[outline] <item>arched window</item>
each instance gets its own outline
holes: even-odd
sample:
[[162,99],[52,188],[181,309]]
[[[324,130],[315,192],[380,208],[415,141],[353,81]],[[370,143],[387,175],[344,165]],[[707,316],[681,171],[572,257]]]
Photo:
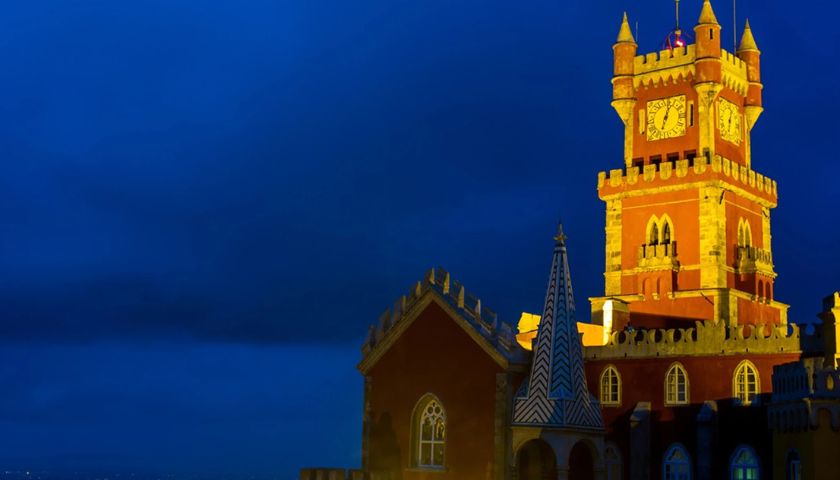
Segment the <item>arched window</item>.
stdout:
[[753,449],[745,444],[737,448],[731,460],[730,475],[730,480],[759,480],[759,468],[758,459]]
[[676,405],[687,404],[689,401],[689,389],[688,376],[683,366],[678,363],[673,363],[666,374],[665,383],[665,405]]
[[659,228],[658,223],[655,218],[649,223],[649,240],[648,245],[659,245]]
[[663,244],[670,244],[671,240],[671,229],[670,222],[664,221],[663,223],[662,232],[663,230],[662,236],[662,240]]
[[426,394],[415,407],[412,427],[413,435],[413,457],[415,466],[426,468],[442,468],[444,464],[444,455],[446,435],[446,413],[438,399],[430,394]]
[[752,245],[752,237],[750,225],[748,221],[742,218],[738,221],[738,246],[744,247],[748,247]]
[[737,402],[743,405],[750,405],[754,403],[760,390],[760,380],[757,368],[748,360],[743,360],[736,368],[733,377],[733,396]]
[[666,452],[663,462],[663,472],[662,476],[663,480],[691,480],[691,464],[689,455],[685,448],[680,444],[673,444]]
[[787,455],[786,460],[786,464],[785,471],[786,473],[785,480],[801,480],[801,463],[799,453],[795,450],[790,450]]
[[608,405],[616,406],[621,404],[621,381],[620,376],[617,370],[614,366],[610,365],[605,368],[600,377],[600,400],[602,405]]
[[623,476],[621,455],[617,447],[612,444],[607,444],[604,455],[606,471],[606,480],[622,480]]

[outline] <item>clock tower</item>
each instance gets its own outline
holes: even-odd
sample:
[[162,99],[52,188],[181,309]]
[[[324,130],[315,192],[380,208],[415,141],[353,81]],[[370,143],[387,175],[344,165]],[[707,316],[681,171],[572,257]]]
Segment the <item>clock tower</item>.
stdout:
[[640,55],[625,13],[614,47],[613,106],[624,125],[624,167],[598,174],[598,195],[606,204],[606,260],[604,297],[591,298],[594,321],[604,323],[607,331],[621,329],[625,325],[653,328],[681,326],[704,320],[737,324],[785,324],[788,306],[775,300],[769,211],[777,206],[777,183],[752,169],[751,131],[763,110],[759,52],[748,22],[745,27],[738,51],[732,54],[721,48],[721,29],[709,0],[704,0],[694,32],[694,43],[688,45],[676,29],[676,40],[666,50]]

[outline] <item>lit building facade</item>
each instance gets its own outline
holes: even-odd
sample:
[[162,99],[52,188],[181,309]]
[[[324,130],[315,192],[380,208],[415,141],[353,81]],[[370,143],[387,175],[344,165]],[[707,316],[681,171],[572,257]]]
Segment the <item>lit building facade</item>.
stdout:
[[776,299],[770,214],[778,202],[777,182],[753,169],[751,131],[763,110],[759,49],[747,22],[737,52],[721,49],[721,29],[709,0],[705,0],[693,31],[694,43],[676,29],[666,50],[640,55],[625,14],[614,48],[612,105],[623,122],[624,161],[597,177],[598,194],[605,206],[605,284],[603,296],[590,297],[591,321],[577,323],[565,239],[561,227],[556,237],[543,311],[540,315],[524,313],[515,330],[442,269],[432,269],[371,326],[359,368],[365,378],[362,465],[360,470],[303,469],[301,479],[353,478],[414,480],[445,479],[595,479],[736,480],[840,478],[840,379],[837,368],[840,309],[838,293],[826,299],[822,327],[801,328],[787,320],[787,305]]

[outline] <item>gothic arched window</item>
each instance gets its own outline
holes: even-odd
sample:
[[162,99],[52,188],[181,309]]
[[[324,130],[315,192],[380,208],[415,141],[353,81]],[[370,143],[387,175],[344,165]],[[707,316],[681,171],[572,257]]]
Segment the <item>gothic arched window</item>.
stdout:
[[730,471],[730,480],[759,480],[759,466],[758,459],[753,449],[747,445],[743,445],[738,447],[732,457]]
[[659,228],[658,223],[655,219],[650,222],[649,233],[649,240],[648,245],[659,245]]
[[750,225],[748,221],[742,218],[738,222],[738,246],[744,247],[748,247],[752,245],[752,237]]
[[426,394],[415,407],[412,427],[413,435],[413,462],[415,466],[425,468],[442,468],[444,464],[444,455],[446,435],[446,413],[438,399],[430,394]]
[[666,221],[663,221],[663,225],[662,242],[664,244],[670,244],[671,240],[671,229],[670,222]]
[[687,404],[689,401],[689,385],[687,373],[682,365],[678,363],[673,363],[666,374],[665,383],[665,405],[676,405]]
[[736,368],[733,377],[733,396],[740,405],[751,405],[756,399],[760,389],[760,380],[757,368],[748,360],[743,360]]
[[622,480],[623,476],[621,455],[617,447],[612,444],[607,444],[604,455],[606,474],[606,480]]
[[600,400],[602,405],[610,405],[615,406],[620,405],[621,399],[621,381],[620,376],[617,370],[614,366],[610,365],[605,368],[600,377]]
[[799,453],[795,450],[790,450],[787,455],[786,460],[786,464],[785,471],[786,473],[785,480],[801,480],[801,463]]
[[662,476],[663,480],[691,480],[691,462],[687,450],[680,444],[672,444],[666,452],[663,462],[663,472]]

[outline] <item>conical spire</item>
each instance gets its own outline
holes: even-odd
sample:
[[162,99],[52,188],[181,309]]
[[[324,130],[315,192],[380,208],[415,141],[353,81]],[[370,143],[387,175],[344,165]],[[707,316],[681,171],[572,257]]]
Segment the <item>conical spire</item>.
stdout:
[[698,20],[698,24],[710,24],[719,25],[711,5],[710,0],[704,0],[699,19]]
[[531,370],[526,389],[515,401],[513,423],[523,425],[538,425],[567,428],[596,429],[604,428],[597,401],[589,394],[584,373],[583,352],[575,315],[572,287],[565,242],[566,238],[561,223],[558,228],[542,317],[539,323]]
[[754,38],[750,26],[749,21],[747,18],[738,50],[738,52],[751,50],[758,51],[758,48]]
[[624,12],[623,18],[617,38],[616,43],[635,43],[635,39],[634,39],[628,20],[627,14],[628,13]]

